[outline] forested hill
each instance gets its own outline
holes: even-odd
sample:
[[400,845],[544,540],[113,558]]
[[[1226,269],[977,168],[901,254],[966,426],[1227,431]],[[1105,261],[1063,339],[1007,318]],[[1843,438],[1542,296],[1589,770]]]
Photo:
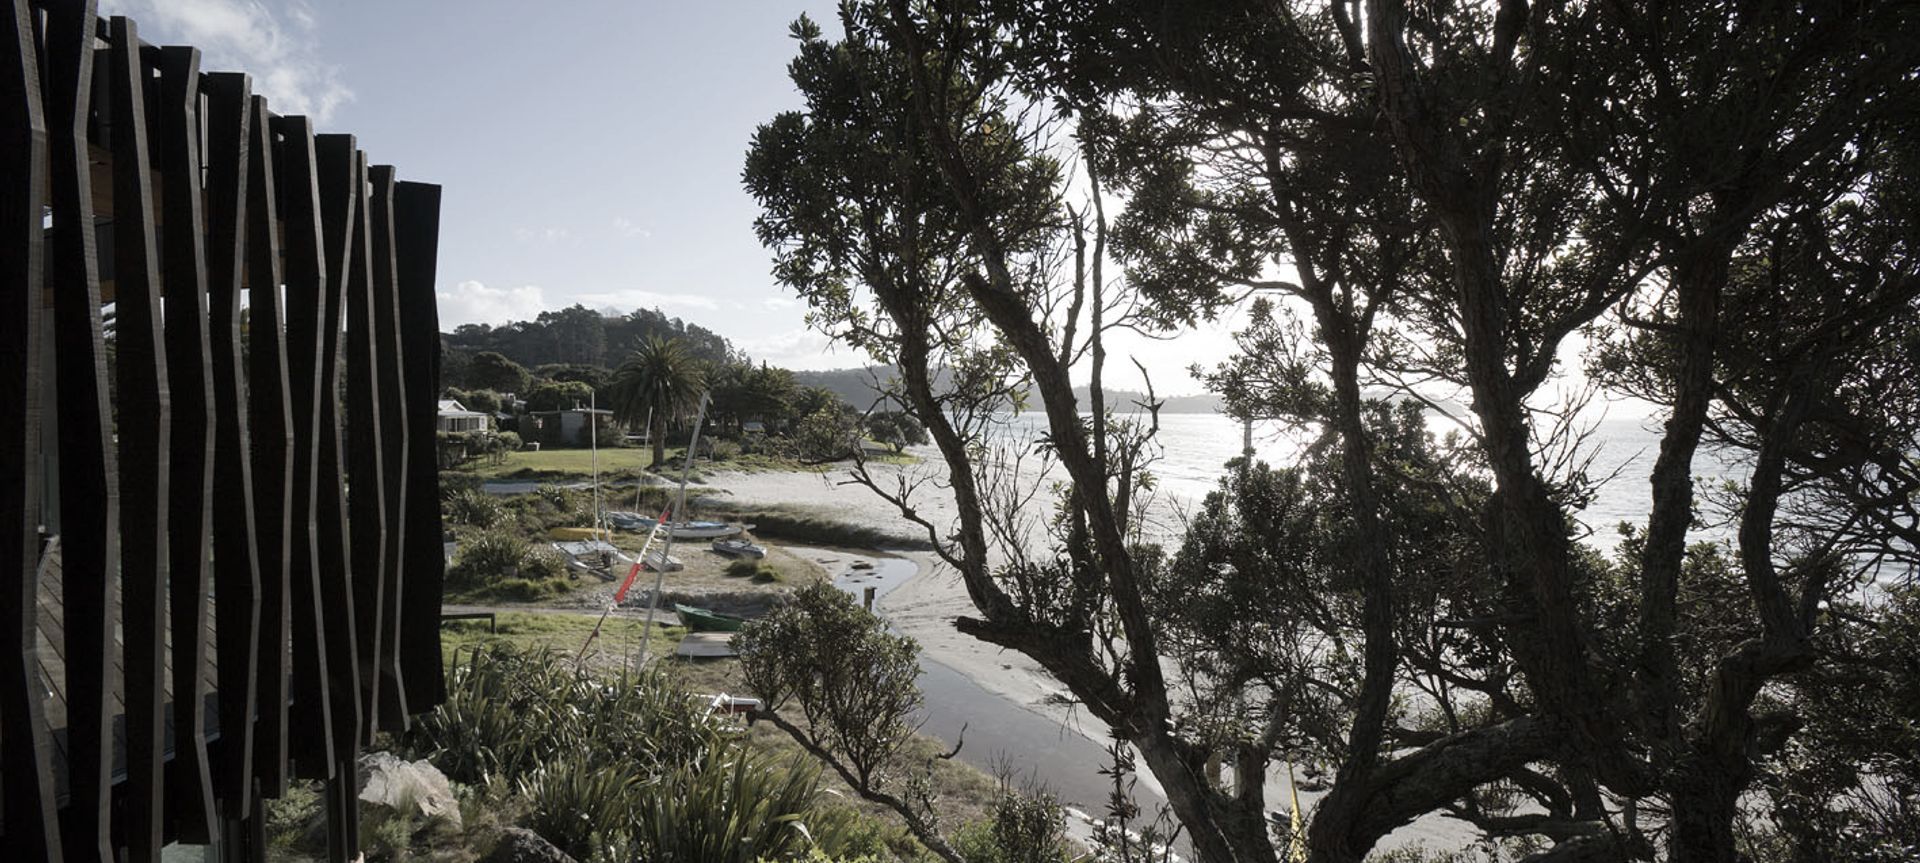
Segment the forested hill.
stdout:
[[[874,366],[861,368],[795,372],[795,379],[800,384],[829,390],[848,402],[863,409],[872,404],[876,397],[875,380],[883,382],[893,377],[894,373],[891,367]],[[1160,396],[1163,413],[1212,413],[1221,410],[1221,398],[1212,394]],[[1144,393],[1128,390],[1108,389],[1105,393],[1110,410],[1125,412],[1141,409],[1136,406],[1148,400]],[[1086,386],[1075,388],[1075,394],[1083,410],[1089,403],[1089,391]],[[935,387],[940,385],[940,375],[936,374]]]
[[[481,352],[496,352],[527,370],[556,365],[610,369],[618,366],[635,344],[651,336],[679,339],[692,357],[715,365],[751,361],[724,337],[697,324],[671,317],[656,309],[642,309],[626,314],[609,314],[578,305],[541,313],[536,319],[499,325],[465,324],[442,336],[445,351],[443,375],[449,381],[465,381],[465,367]],[[797,384],[827,389],[863,411],[876,400],[875,380],[883,382],[894,376],[890,366],[794,372]],[[1163,397],[1162,411],[1170,413],[1206,413],[1220,410],[1220,398],[1211,394]],[[1114,410],[1131,411],[1146,398],[1142,392],[1108,389],[1107,402]],[[1088,400],[1088,388],[1078,387],[1075,393],[1084,408]]]
[[641,309],[625,315],[608,315],[577,304],[565,309],[543,312],[534,320],[513,322],[497,327],[484,324],[465,324],[442,336],[447,364],[456,368],[479,352],[496,352],[526,368],[555,364],[616,367],[636,343],[650,336],[681,339],[689,354],[701,360],[718,363],[741,358],[727,339],[696,324],[669,317],[657,309]]

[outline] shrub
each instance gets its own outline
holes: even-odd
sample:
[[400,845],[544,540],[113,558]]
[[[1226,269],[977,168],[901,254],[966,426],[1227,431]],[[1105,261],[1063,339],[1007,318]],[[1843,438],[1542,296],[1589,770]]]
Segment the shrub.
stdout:
[[969,863],[1065,863],[1073,858],[1066,840],[1066,811],[1050,793],[1023,793],[1006,787],[993,805],[988,819],[968,824],[954,835],[953,845]]
[[513,431],[499,431],[494,435],[498,452],[503,453],[518,451],[524,446],[521,436]]
[[505,528],[467,532],[462,538],[452,567],[448,570],[448,583],[454,587],[475,597],[524,602],[535,602],[566,592],[569,588],[565,561],[560,554],[544,544],[530,543]]
[[820,767],[802,754],[782,764],[744,748],[715,746],[696,763],[682,766],[663,779],[660,789],[637,796],[632,829],[634,859],[665,861],[710,861],[714,863],[750,863],[763,859],[784,859],[807,853],[811,846],[832,852],[847,842],[858,816],[848,810],[817,805]]
[[493,644],[456,657],[448,676],[446,702],[415,725],[404,739],[411,757],[427,757],[457,782],[515,782],[571,753],[592,753],[600,763],[631,763],[637,771],[662,772],[669,765],[690,761],[717,736],[699,703],[658,671],[627,674],[611,685],[573,667],[566,656]]
[[634,792],[644,779],[625,764],[599,762],[588,753],[573,752],[543,766],[520,781],[517,788],[529,803],[530,811],[526,826],[579,860],[593,854],[596,839],[605,844],[605,831],[623,826],[636,797]]
[[505,514],[505,509],[496,497],[477,488],[443,488],[443,516],[449,523],[480,528],[489,528],[495,526]]
[[519,577],[521,564],[529,554],[529,544],[518,536],[503,530],[483,530],[468,533],[460,541],[448,579],[459,585],[475,586],[501,579]]
[[411,757],[428,757],[454,780],[510,789],[529,806],[528,826],[580,860],[718,861],[722,863],[797,858],[817,850],[832,858],[875,851],[878,836],[853,809],[827,803],[819,793],[819,768],[803,755],[785,763],[748,750],[740,739],[719,733],[701,703],[660,671],[624,673],[616,680],[604,680],[575,667],[567,656],[493,644],[457,655],[448,677],[446,702],[415,725],[401,741]]
[[783,581],[784,577],[776,567],[761,561],[741,559],[733,561],[726,566],[725,573],[728,577],[749,578],[755,583],[771,583]]

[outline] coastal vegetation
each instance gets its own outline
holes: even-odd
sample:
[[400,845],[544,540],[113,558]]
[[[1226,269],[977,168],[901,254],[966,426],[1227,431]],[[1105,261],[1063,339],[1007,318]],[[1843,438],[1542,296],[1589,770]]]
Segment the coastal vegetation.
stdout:
[[[1442,815],[1472,826],[1492,854],[1535,861],[1903,859],[1920,847],[1920,781],[1911,729],[1877,727],[1864,717],[1909,714],[1913,604],[1920,367],[1920,198],[1920,46],[1912,7],[1868,4],[1819,10],[1704,2],[1642,8],[1615,4],[1185,4],[1173,15],[1150,3],[843,3],[835,35],[802,17],[790,73],[805,102],[756,130],[743,172],[778,279],[809,305],[809,322],[896,372],[881,396],[922,421],[948,472],[938,487],[903,487],[855,462],[849,470],[920,526],[973,602],[960,631],[1032,658],[1141,758],[1202,861],[1360,861],[1400,825]],[[1110,334],[1120,327],[1171,336],[1251,295],[1259,300],[1234,360],[1209,372],[1232,413],[1305,428],[1314,441],[1297,465],[1223,465],[1220,490],[1183,538],[1144,533],[1158,414],[1118,417],[1102,388]],[[1665,426],[1646,485],[1647,518],[1608,553],[1584,542],[1573,518],[1598,484],[1582,439],[1588,405],[1627,396],[1655,406]],[[818,650],[790,656],[815,668],[764,666],[755,687],[829,717],[843,694],[807,688],[841,658]],[[1332,781],[1296,831],[1275,819],[1269,764],[1312,763]],[[856,778],[888,748],[881,737],[813,737],[815,755]],[[1693,464],[1705,452],[1743,463],[1748,472],[1725,487],[1695,488]],[[998,427],[1023,407],[1045,416],[1046,437],[1012,453]],[[1057,464],[1057,485],[1023,489],[1008,471],[1028,455]],[[1463,402],[1459,435],[1436,439],[1421,416]],[[916,499],[951,494],[956,519],[935,521]],[[891,678],[860,698],[911,700]],[[1698,527],[1726,523],[1728,541],[1700,542]],[[893,807],[918,836],[924,806]],[[887,669],[905,648],[873,644]]]

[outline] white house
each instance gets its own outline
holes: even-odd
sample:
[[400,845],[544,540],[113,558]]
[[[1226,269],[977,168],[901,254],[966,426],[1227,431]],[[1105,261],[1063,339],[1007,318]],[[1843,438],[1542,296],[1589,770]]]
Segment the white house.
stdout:
[[468,410],[456,400],[444,399],[438,401],[437,430],[443,432],[472,432],[489,430],[492,426],[492,418],[488,413]]

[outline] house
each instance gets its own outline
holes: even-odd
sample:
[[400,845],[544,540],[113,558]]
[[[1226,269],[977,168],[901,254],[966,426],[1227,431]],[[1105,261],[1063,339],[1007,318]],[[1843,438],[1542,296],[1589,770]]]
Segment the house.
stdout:
[[466,433],[490,430],[493,426],[493,417],[487,413],[469,410],[454,399],[443,399],[438,401],[437,430],[441,432],[458,433]]
[[[537,442],[547,447],[588,447],[594,442],[590,432],[590,417],[599,417],[603,426],[612,420],[613,412],[607,409],[575,409],[529,413],[521,421],[521,432],[523,439]],[[620,442],[618,435],[602,434],[597,442],[602,446],[613,446]]]

